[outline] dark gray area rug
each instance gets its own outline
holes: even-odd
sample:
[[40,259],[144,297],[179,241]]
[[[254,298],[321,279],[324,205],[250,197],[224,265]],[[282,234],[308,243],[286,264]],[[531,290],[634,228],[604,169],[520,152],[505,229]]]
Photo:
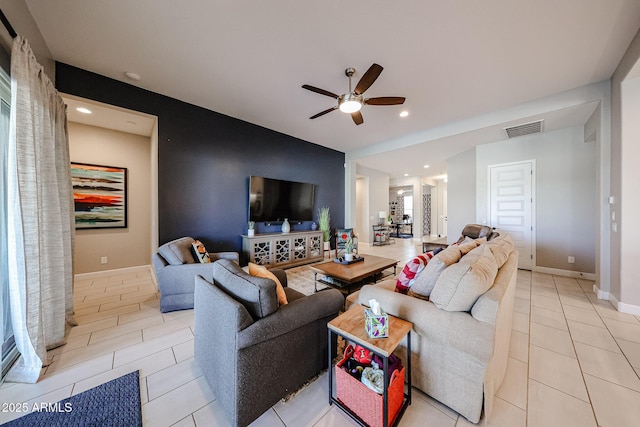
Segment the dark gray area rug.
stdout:
[[53,404],[38,406],[43,406],[40,411],[36,411],[2,425],[13,427],[91,427],[116,426],[129,427],[142,426],[141,406],[139,382],[139,371],[138,370]]

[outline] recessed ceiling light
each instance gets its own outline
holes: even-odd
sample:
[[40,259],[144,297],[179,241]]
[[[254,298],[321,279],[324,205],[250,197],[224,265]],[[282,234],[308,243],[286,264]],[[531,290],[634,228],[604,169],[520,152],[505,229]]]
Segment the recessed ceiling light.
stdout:
[[76,110],[81,113],[86,114],[92,114],[92,111],[87,108],[83,107],[77,107]]
[[134,72],[126,71],[128,72],[124,72],[124,75],[131,80],[137,81],[141,80],[141,76],[138,74]]
[[405,173],[404,176],[407,177],[410,175],[407,173]]
[[430,167],[429,166],[428,164],[427,164],[426,164],[423,166],[425,169]]
[[404,117],[403,118],[408,116],[409,114],[409,112],[405,110],[399,113],[400,117]]

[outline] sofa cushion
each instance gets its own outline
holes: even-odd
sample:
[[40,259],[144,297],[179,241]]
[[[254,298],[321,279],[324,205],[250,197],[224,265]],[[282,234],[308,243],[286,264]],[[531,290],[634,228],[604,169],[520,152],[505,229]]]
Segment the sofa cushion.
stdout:
[[429,298],[438,308],[449,311],[470,311],[477,299],[490,288],[498,272],[497,263],[489,247],[485,244],[478,247],[465,256],[457,263],[444,270],[440,276]]
[[494,239],[490,241],[486,244],[490,249],[496,260],[499,268],[506,262],[510,254],[514,249],[514,244],[511,235],[503,233]]
[[276,291],[279,305],[284,305],[288,304],[287,295],[280,281],[275,274],[268,270],[265,266],[261,266],[250,262],[248,265],[249,274],[256,277],[260,277],[269,279],[273,280],[276,284]]
[[428,264],[429,260],[434,256],[433,252],[428,252],[416,256],[405,265],[396,282],[396,289],[398,292],[406,294],[409,290],[419,275]]
[[166,243],[158,248],[158,253],[171,265],[179,265],[196,263],[192,252],[192,246],[194,239],[190,237],[184,237]]
[[238,264],[230,260],[218,260],[213,265],[213,279],[216,285],[239,302],[242,303],[252,317],[256,320],[267,316],[277,311],[279,305],[276,292],[276,285],[273,280],[259,277],[252,276],[244,271]]
[[201,241],[197,240],[195,240],[192,244],[193,251],[196,259],[201,263],[209,263],[211,262],[210,257],[204,245]]
[[423,297],[428,297],[431,293],[441,273],[449,266],[459,261],[462,255],[459,248],[459,245],[452,245],[441,251],[431,259],[422,272],[412,285],[408,293],[411,296]]

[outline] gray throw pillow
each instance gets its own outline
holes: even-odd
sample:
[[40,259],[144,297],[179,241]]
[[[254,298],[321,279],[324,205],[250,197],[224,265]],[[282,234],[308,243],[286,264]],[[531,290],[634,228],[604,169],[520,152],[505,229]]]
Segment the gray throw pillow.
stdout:
[[440,275],[446,268],[460,260],[462,256],[458,245],[451,245],[434,256],[428,263],[415,280],[410,289],[407,295],[418,297],[428,297],[431,293]]
[[166,243],[158,248],[158,253],[171,265],[175,265],[190,264],[196,262],[192,250],[192,245],[195,240],[190,237],[184,237]]
[[430,300],[439,308],[448,311],[470,311],[477,299],[491,287],[498,271],[498,265],[489,247],[485,244],[478,247],[466,255],[459,262],[444,270],[438,280],[430,296]]
[[239,265],[232,261],[223,259],[215,262],[213,265],[213,280],[216,285],[237,301],[244,305],[247,310],[254,320],[258,320],[271,314],[278,310],[279,305],[276,290],[276,283],[270,279],[252,276],[244,271]]

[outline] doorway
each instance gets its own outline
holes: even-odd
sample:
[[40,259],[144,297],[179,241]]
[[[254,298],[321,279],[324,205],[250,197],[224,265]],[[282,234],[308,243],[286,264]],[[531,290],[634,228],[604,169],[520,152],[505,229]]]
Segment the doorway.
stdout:
[[535,264],[534,251],[535,246],[533,229],[534,215],[534,208],[533,193],[535,160],[529,161],[489,166],[489,182],[490,192],[489,213],[490,225],[496,228],[498,232],[507,232],[512,236],[514,244],[519,253],[518,269],[532,270]]

